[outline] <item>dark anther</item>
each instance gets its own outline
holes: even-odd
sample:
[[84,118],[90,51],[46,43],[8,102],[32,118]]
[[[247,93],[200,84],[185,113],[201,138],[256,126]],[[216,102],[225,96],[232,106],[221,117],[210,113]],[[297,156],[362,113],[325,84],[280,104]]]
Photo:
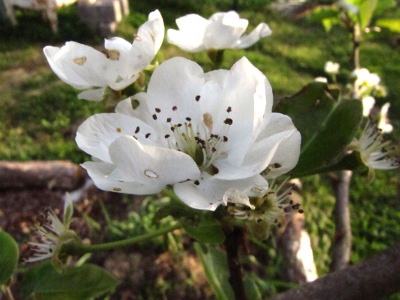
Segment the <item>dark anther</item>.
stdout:
[[191,118],[190,117],[186,117],[186,119],[189,123],[191,120]]
[[157,115],[155,114],[153,114],[152,117],[154,120],[157,120]]
[[230,118],[226,118],[228,119],[225,119],[224,123],[228,125],[232,125],[233,124],[233,120]]
[[137,125],[135,132],[136,135],[140,130],[140,127],[138,126]]
[[161,109],[159,108],[155,108],[155,111],[158,113],[162,112],[161,111]]
[[195,98],[196,101],[199,101],[200,99],[200,95],[197,95]]
[[227,109],[227,111],[229,114],[232,110],[233,109],[229,106]]
[[194,183],[195,185],[199,185],[201,183],[197,180],[195,180]]
[[223,141],[226,142],[228,141],[228,137],[224,136],[223,137]]
[[171,127],[171,131],[174,132],[175,131],[175,127]]
[[149,137],[151,134],[152,133],[147,133],[145,136],[145,138],[149,138]]
[[166,136],[165,134],[165,138],[169,138],[170,136],[168,133]]
[[178,110],[177,109],[177,106],[173,106],[172,109],[174,111]]
[[283,166],[279,163],[274,163],[273,166],[275,168],[280,168]]

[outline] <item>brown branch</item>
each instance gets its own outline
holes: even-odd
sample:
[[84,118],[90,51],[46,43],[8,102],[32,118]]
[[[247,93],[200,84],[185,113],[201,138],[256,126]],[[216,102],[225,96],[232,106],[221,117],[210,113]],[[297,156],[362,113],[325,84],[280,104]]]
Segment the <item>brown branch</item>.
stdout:
[[349,263],[351,252],[352,236],[350,220],[349,195],[350,184],[352,173],[353,172],[346,170],[340,172],[338,179],[335,186],[336,197],[335,208],[335,227],[336,225],[335,233],[331,266],[330,267],[330,271],[336,271],[345,268]]
[[313,299],[336,300],[376,300],[400,291],[400,243],[372,257],[361,263],[327,275],[316,280],[316,281],[304,284],[300,287],[278,295],[272,298],[272,300],[304,300]]
[[86,173],[80,166],[68,161],[34,161],[22,162],[0,161],[0,189],[34,188],[41,188],[45,187],[50,189],[52,188],[70,190],[78,188],[84,181],[86,177]]
[[244,287],[243,280],[243,276],[241,267],[239,259],[239,254],[240,246],[243,241],[243,228],[236,226],[233,227],[225,228],[225,234],[226,238],[224,244],[226,249],[229,271],[230,275],[229,278],[229,282],[234,292],[236,300],[245,300],[247,299]]

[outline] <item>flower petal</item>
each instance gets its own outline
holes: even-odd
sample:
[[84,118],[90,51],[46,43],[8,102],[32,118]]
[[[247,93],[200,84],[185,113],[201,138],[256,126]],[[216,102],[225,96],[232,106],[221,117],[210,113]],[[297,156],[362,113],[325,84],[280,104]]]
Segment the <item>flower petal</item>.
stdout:
[[211,16],[210,21],[206,28],[204,36],[204,45],[206,49],[220,49],[231,48],[245,31],[248,25],[248,21],[244,19],[240,19],[239,15],[235,11],[230,11],[226,13],[218,12]]
[[234,179],[245,178],[260,173],[269,166],[276,163],[277,165],[270,170],[268,174],[268,178],[274,178],[291,170],[297,163],[299,156],[301,139],[300,134],[294,126],[290,118],[284,115],[276,113],[272,113],[270,119],[266,120],[263,126],[263,130],[257,138],[254,144],[250,147],[241,163],[228,160],[220,160],[215,162],[215,166],[219,169],[219,173],[215,175],[216,178],[225,179]]
[[100,52],[88,46],[74,42],[68,42],[61,48],[48,46],[44,48],[44,53],[53,71],[65,82],[78,89],[84,89],[92,87],[98,87],[107,86],[107,83],[112,80],[115,76],[107,58]]
[[163,190],[165,187],[164,183],[155,182],[152,184],[145,184],[137,182],[131,181],[123,181],[114,179],[109,176],[114,169],[114,165],[109,163],[101,162],[85,162],[81,167],[85,168],[97,187],[102,190],[130,194],[144,195],[157,193]]
[[164,38],[164,24],[160,11],[156,10],[149,14],[148,22],[146,22],[140,26],[137,34],[130,50],[129,55],[128,67],[130,70],[131,74],[141,71],[147,67],[154,58],[160,47]]
[[76,142],[81,149],[87,153],[105,162],[111,162],[111,159],[109,155],[109,146],[118,138],[125,135],[134,136],[144,144],[153,145],[157,138],[157,134],[150,126],[138,119],[126,115],[114,113],[107,113],[103,114],[97,114],[90,117],[77,129]]
[[[259,133],[265,118],[268,118],[271,111],[273,100],[272,89],[266,77],[244,57],[236,63],[226,75],[221,97],[219,101],[221,108],[231,107],[231,113],[225,113],[225,117],[221,121],[215,122],[223,125],[225,118],[230,118],[233,122],[229,129],[227,135],[229,139],[225,146],[229,149],[228,160],[232,163],[239,163],[243,161],[244,156],[248,149]],[[217,112],[212,112],[213,117]]]
[[145,184],[162,184],[166,185],[184,181],[190,179],[197,178],[200,174],[198,167],[191,157],[181,152],[161,147],[143,145],[132,137],[124,136],[117,139],[110,147],[110,156],[115,166],[115,168],[109,177],[117,180],[137,182]]
[[246,48],[251,46],[255,43],[261,38],[264,37],[269,36],[272,32],[268,25],[264,23],[261,23],[248,35],[243,36],[235,43],[234,48],[239,48],[241,49]]
[[268,183],[263,177],[259,175],[249,178],[241,180],[220,180],[206,173],[202,173],[197,185],[192,181],[180,183],[174,185],[174,191],[179,198],[190,207],[197,209],[214,211],[223,201],[224,194],[231,189],[242,190],[240,191],[250,190],[254,187],[265,189],[268,187]]
[[190,14],[176,19],[177,27],[178,25],[179,30],[168,29],[167,34],[167,39],[169,43],[177,46],[185,51],[192,52],[198,52],[204,50],[203,39],[205,30],[207,25],[209,21],[202,17],[198,15],[194,14]]
[[105,89],[105,87],[101,87],[103,88],[92,89],[88,89],[78,94],[78,98],[80,99],[92,101],[99,101],[103,100]]

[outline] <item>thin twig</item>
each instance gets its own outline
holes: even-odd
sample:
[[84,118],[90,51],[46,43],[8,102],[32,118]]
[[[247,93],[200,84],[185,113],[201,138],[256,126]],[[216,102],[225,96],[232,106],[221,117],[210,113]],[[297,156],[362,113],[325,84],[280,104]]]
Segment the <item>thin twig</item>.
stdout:
[[226,237],[224,244],[226,249],[228,264],[230,274],[229,278],[229,282],[235,294],[236,300],[245,300],[247,299],[244,287],[243,280],[243,276],[241,267],[239,259],[239,254],[240,246],[242,242],[243,229],[237,226],[233,226],[225,229],[225,233]]

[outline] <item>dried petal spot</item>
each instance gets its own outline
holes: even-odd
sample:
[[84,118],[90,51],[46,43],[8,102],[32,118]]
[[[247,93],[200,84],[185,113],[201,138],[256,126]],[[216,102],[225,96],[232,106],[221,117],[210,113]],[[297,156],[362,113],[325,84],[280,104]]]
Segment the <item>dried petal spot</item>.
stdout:
[[86,60],[87,62],[87,57],[83,56],[81,57],[77,57],[72,60],[78,65],[82,65],[85,64]]
[[120,52],[117,50],[108,50],[108,55],[109,59],[117,61],[118,59],[119,61],[120,56]]

